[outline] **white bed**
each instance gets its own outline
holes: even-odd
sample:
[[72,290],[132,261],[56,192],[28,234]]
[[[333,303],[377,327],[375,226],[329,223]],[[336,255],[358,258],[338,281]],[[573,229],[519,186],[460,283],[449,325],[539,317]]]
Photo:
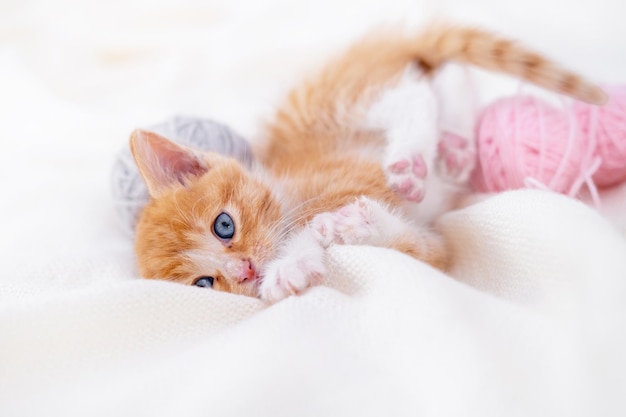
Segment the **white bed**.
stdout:
[[[112,162],[133,128],[158,122],[176,114],[203,116],[225,122],[252,139],[258,122],[270,113],[284,92],[322,59],[376,24],[402,21],[414,25],[434,15],[480,24],[516,37],[597,81],[626,83],[626,5],[620,0],[575,1],[356,1],[201,0],[144,2],[42,1],[0,2],[0,304],[0,416],[338,415],[343,416],[617,416],[626,414],[626,189],[603,196],[603,215],[582,203],[557,195],[532,190],[504,193],[441,219],[444,231],[454,238],[457,261],[450,277],[393,251],[366,247],[332,247],[328,253],[329,274],[326,284],[267,308],[259,300],[137,278],[131,239],[118,224],[109,187]],[[511,83],[496,77],[481,85],[484,99],[511,92]]]

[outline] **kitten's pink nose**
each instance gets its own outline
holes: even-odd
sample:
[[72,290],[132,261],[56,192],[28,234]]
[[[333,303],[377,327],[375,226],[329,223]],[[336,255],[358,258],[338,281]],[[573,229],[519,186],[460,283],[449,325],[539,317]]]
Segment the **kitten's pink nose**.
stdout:
[[243,282],[247,280],[252,280],[256,278],[257,276],[256,270],[254,265],[250,259],[246,259],[248,260],[243,260],[242,265],[242,269],[241,273],[239,277],[239,282]]

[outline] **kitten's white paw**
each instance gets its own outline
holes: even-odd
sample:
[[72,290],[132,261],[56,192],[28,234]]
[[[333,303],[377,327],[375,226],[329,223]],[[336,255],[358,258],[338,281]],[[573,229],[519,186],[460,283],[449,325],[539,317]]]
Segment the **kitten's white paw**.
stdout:
[[445,180],[456,183],[463,183],[467,182],[475,166],[476,160],[476,152],[475,147],[472,142],[465,138],[450,132],[443,132],[440,140],[438,144],[436,165],[439,173]]
[[296,259],[284,258],[275,260],[268,265],[266,272],[260,287],[260,294],[261,298],[267,301],[274,302],[289,296],[299,294],[309,287],[318,283],[326,270],[322,259],[316,259],[301,257]]
[[326,268],[324,264],[324,251],[317,241],[312,244],[301,241],[295,241],[288,249],[284,255],[270,262],[265,269],[263,279],[259,289],[260,297],[267,301],[274,302],[289,296],[299,294],[311,286],[318,284],[323,276],[326,272]]
[[327,212],[316,215],[311,221],[310,226],[317,234],[317,238],[324,247],[328,247],[331,243],[348,244],[360,244],[366,242],[371,238],[373,230],[373,202],[366,198],[360,198],[355,202],[345,206],[335,212]]
[[399,158],[391,160],[386,167],[386,173],[389,186],[407,201],[416,202],[420,202],[424,197],[425,180],[427,175],[427,166],[421,154],[415,154],[410,156],[403,156]]

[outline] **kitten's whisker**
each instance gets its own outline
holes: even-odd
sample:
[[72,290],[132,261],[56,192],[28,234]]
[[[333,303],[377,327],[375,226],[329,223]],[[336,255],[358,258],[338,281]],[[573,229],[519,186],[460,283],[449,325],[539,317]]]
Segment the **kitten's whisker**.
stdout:
[[283,213],[283,217],[285,218],[289,218],[292,214],[301,208],[305,205],[317,200],[321,199],[320,198],[319,196],[315,196],[315,197],[310,198],[296,205],[288,210],[287,212]]
[[188,214],[185,213],[181,208],[178,202],[178,193],[181,189],[176,189],[174,192],[173,197],[173,201],[175,209],[182,219],[180,220],[181,224],[188,226],[189,226],[193,223],[192,222]]
[[275,233],[279,229],[283,231],[283,233],[288,232],[298,223],[304,218],[313,212],[313,210],[308,210],[299,214],[299,216],[295,218],[291,218],[291,214],[289,217],[285,217],[275,224],[274,228],[270,230],[270,233]]
[[270,236],[272,240],[282,242],[294,229],[298,227],[301,222],[308,217],[313,214],[318,214],[324,211],[319,208],[310,208],[300,213],[297,217],[287,220],[278,222],[275,226],[270,232]]
[[282,217],[280,221],[276,222],[268,232],[269,235],[273,235],[279,227],[284,229],[285,225],[285,220],[289,220],[294,213],[302,207],[307,204],[320,198],[318,197],[313,197],[291,208],[286,212],[282,213]]

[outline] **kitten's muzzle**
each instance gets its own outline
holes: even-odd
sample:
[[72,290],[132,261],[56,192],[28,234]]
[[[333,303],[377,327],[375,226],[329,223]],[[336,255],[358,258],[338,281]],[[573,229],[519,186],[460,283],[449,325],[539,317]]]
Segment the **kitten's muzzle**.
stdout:
[[238,277],[238,282],[241,283],[246,281],[250,281],[254,280],[258,278],[257,270],[253,262],[249,258],[242,261],[242,269]]

